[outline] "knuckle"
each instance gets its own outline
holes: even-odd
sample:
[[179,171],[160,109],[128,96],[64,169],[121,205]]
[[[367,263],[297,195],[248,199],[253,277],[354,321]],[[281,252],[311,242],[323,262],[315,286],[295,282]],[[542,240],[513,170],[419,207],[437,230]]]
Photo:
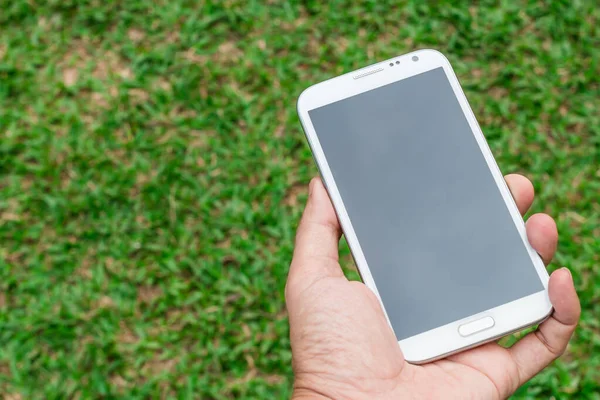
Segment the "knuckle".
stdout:
[[568,343],[562,343],[558,346],[550,341],[547,338],[542,331],[536,329],[535,334],[538,338],[543,344],[553,357],[555,359],[563,355],[566,349]]

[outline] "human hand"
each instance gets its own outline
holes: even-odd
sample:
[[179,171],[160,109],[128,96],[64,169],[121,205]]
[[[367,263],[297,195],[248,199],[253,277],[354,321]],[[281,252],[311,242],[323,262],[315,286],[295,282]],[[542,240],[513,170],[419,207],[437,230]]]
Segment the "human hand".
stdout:
[[[345,278],[338,261],[338,244],[341,231],[335,212],[322,182],[318,179],[312,179],[309,190],[309,199],[297,232],[296,245],[286,287],[286,299],[290,323],[290,332],[295,378],[293,398],[370,399],[415,398],[504,399],[563,353],[579,319],[580,306],[570,272],[565,268],[557,270],[550,277],[549,296],[554,308],[553,315],[509,349],[503,347],[496,343],[490,343],[423,366],[412,365],[406,362],[376,296],[361,282],[349,281]],[[555,253],[558,237],[555,222],[547,214],[535,214],[526,223],[528,239],[547,265]],[[527,179],[519,175],[507,175],[506,180],[522,215],[528,210],[534,198],[533,187]]]

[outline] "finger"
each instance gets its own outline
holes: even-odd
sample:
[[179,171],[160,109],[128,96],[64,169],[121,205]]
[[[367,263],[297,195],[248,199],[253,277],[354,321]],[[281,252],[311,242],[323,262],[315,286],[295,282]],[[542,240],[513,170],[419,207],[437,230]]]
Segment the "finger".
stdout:
[[530,207],[534,199],[534,189],[532,183],[524,176],[517,174],[510,174],[505,176],[505,180],[521,214],[524,215]]
[[297,231],[294,254],[288,277],[288,286],[306,286],[321,278],[329,276],[344,276],[338,262],[338,245],[341,234],[341,229],[335,212],[328,195],[320,179],[314,177],[309,186],[309,198]]
[[537,330],[527,335],[513,346],[509,351],[518,369],[520,384],[525,383],[562,354],[565,350],[578,322],[581,310],[570,271],[564,267],[552,273],[549,284],[549,296],[554,309],[553,315],[539,326]]
[[530,217],[526,223],[527,236],[531,245],[538,253],[546,265],[548,265],[556,252],[558,240],[558,234],[556,224],[554,220],[549,215],[540,213]]

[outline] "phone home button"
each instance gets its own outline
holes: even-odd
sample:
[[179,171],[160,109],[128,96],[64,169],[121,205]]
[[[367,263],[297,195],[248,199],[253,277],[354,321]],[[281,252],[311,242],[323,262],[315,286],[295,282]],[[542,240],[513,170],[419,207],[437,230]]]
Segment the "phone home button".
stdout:
[[494,318],[488,316],[459,326],[458,329],[459,334],[464,337],[474,334],[493,327],[495,324]]

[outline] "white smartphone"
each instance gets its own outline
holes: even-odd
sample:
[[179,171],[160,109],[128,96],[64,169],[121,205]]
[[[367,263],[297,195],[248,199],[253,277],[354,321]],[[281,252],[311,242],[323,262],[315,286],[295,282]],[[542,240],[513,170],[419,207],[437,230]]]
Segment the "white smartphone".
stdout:
[[553,311],[547,292],[549,277],[542,260],[527,240],[524,222],[447,58],[436,50],[419,50],[311,86],[300,94],[297,107],[300,119],[323,180],[334,206],[363,282],[377,295],[407,361],[414,363],[426,363],[493,340],[543,321]]

